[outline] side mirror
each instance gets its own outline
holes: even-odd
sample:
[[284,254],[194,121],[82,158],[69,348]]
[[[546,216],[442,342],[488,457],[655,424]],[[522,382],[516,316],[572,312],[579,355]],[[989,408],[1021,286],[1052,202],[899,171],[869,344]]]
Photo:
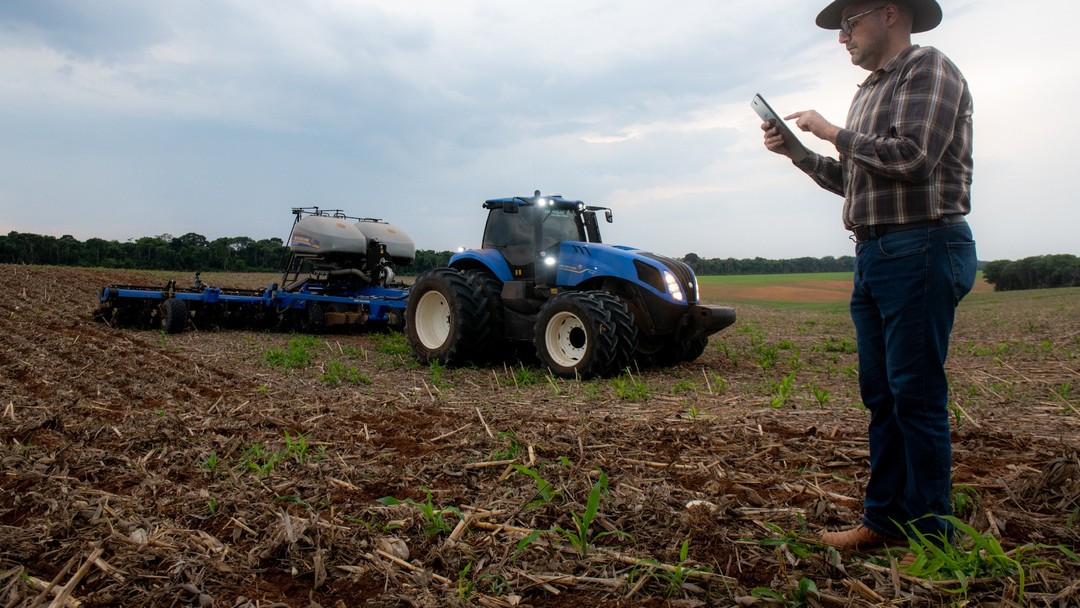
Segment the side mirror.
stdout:
[[613,223],[613,213],[611,209],[605,209],[605,218],[608,223]]

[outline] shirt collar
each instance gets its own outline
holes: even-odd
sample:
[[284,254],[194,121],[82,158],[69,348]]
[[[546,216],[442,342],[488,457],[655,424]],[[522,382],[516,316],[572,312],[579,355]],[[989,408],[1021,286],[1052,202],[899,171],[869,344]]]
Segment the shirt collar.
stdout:
[[883,67],[871,72],[861,85],[859,85],[860,88],[872,86],[881,81],[886,76],[897,69],[899,65],[905,61],[909,55],[920,47],[917,45],[911,45],[896,55]]

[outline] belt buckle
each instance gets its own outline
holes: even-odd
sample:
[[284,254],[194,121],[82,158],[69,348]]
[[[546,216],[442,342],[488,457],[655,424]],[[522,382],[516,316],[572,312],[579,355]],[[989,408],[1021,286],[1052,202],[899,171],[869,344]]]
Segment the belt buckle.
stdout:
[[857,243],[864,243],[873,240],[874,236],[872,227],[867,225],[856,225],[851,228],[853,235],[853,240]]

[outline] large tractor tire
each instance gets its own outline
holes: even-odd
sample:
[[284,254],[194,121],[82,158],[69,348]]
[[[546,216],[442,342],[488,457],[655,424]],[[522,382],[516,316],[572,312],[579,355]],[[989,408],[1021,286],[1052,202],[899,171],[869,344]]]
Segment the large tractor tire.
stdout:
[[681,341],[673,338],[665,338],[658,342],[639,345],[637,356],[639,362],[642,366],[654,368],[671,366],[681,362],[687,362],[695,360],[704,353],[708,343],[708,338],[702,338]]
[[611,314],[605,307],[605,302],[596,296],[597,292],[564,292],[545,302],[537,316],[534,339],[538,357],[555,375],[566,378],[579,378],[586,379],[605,374],[610,371],[621,340],[611,320]]
[[508,356],[511,349],[505,334],[503,305],[501,296],[503,283],[490,271],[482,269],[471,269],[463,272],[470,282],[479,287],[489,318],[488,324],[489,329],[485,343],[477,345],[479,354],[488,361],[503,361]]
[[411,289],[406,312],[406,328],[407,338],[415,356],[424,363],[435,361],[444,364],[457,364],[465,362],[476,356],[477,347],[487,340],[490,327],[487,305],[480,286],[458,271],[450,268],[438,268],[419,276]]
[[695,360],[704,353],[708,344],[708,337],[683,342],[684,348],[680,360],[689,362]]
[[594,297],[601,301],[605,309],[609,313],[612,329],[617,339],[608,371],[613,374],[618,374],[631,363],[637,350],[638,334],[638,328],[627,303],[615,295],[605,292],[594,292]]
[[186,303],[182,300],[173,297],[164,301],[161,306],[161,329],[168,334],[174,334],[182,332],[187,326],[189,316]]

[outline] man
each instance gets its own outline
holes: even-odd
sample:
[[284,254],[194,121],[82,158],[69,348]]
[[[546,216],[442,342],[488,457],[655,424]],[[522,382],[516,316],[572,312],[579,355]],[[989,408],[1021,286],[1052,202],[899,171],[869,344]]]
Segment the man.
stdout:
[[[800,129],[835,145],[839,160],[812,153],[796,165],[822,187],[844,197],[842,218],[857,244],[854,283],[850,309],[857,335],[860,394],[869,412],[870,476],[866,486],[862,522],[851,530],[823,533],[822,542],[840,549],[867,549],[901,543],[917,529],[938,544],[949,542],[954,528],[940,516],[950,515],[951,457],[947,381],[944,366],[957,303],[973,286],[977,263],[973,236],[964,218],[969,211],[972,170],[972,103],[967,84],[959,70],[937,49],[912,45],[911,34],[931,30],[941,22],[942,10],[935,0],[835,0],[816,17],[817,26],[839,31],[839,41],[849,51],[852,63],[872,72],[855,94],[844,129],[832,124],[813,109],[789,115]],[[770,123],[762,124],[766,149],[789,156],[780,131]]]

